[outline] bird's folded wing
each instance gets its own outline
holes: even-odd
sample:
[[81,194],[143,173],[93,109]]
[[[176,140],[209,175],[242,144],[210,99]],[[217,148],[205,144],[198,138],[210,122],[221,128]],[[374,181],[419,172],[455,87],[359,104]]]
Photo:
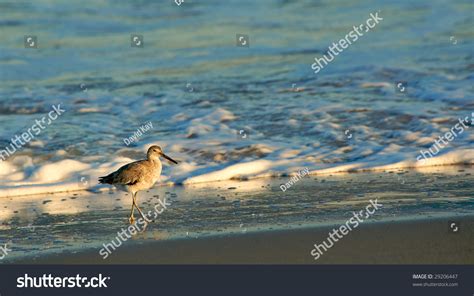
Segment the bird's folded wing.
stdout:
[[131,163],[120,168],[116,173],[114,177],[114,183],[116,184],[129,185],[133,185],[135,184],[141,179],[144,172],[143,163],[140,161],[136,161],[138,162]]

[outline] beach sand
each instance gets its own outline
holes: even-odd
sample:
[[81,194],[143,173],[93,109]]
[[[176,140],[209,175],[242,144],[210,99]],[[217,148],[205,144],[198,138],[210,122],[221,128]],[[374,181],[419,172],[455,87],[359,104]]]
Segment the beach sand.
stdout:
[[[0,201],[4,221],[0,228],[0,241],[8,243],[12,251],[1,263],[111,264],[116,263],[139,264],[277,264],[474,264],[474,201],[472,197],[473,168],[469,166],[433,168],[431,172],[396,171],[314,176],[305,176],[284,192],[280,188],[289,178],[263,178],[246,181],[219,182],[188,186],[159,186],[138,195],[140,207],[146,212],[153,210],[159,199],[166,199],[171,205],[144,231],[125,241],[104,260],[98,252],[107,244],[116,239],[117,233],[128,226],[127,220],[131,203],[129,195],[115,191],[95,193],[85,191],[46,195],[5,198]],[[333,228],[337,228],[353,216],[353,212],[364,209],[375,198],[383,206],[316,260],[309,254],[316,244],[321,244]],[[459,223],[458,233],[450,233],[449,222]]]
[[314,243],[321,243],[327,236],[332,227],[327,227],[287,230],[282,230],[229,235],[192,239],[182,239],[125,245],[117,249],[106,261],[94,249],[73,254],[66,253],[47,256],[33,260],[21,260],[16,263],[69,264],[239,264],[433,264],[474,264],[474,215],[456,220],[462,224],[459,233],[449,232],[448,224],[451,220],[446,218],[370,223],[362,225],[338,242],[316,261],[309,255]]

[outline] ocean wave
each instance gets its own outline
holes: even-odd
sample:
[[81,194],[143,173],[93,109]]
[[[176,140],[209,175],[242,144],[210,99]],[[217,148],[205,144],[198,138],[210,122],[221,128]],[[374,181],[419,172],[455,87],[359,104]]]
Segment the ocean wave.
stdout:
[[[341,127],[332,125],[321,124],[316,130],[321,133],[324,128],[332,133],[332,137],[340,140],[336,148],[329,149],[318,144],[310,145],[300,145],[286,141],[268,138],[257,130],[245,130],[246,136],[238,133],[238,129],[232,127],[239,117],[222,107],[204,112],[190,121],[188,117],[177,114],[173,117],[176,124],[180,125],[181,133],[160,141],[148,140],[133,148],[123,147],[111,155],[101,159],[88,156],[79,156],[73,160],[65,151],[56,151],[53,158],[40,160],[32,154],[13,156],[6,161],[0,162],[0,197],[5,197],[82,190],[104,190],[108,187],[96,183],[97,178],[139,158],[144,157],[147,147],[153,144],[160,144],[164,151],[181,162],[176,166],[170,166],[164,161],[165,168],[159,184],[173,185],[184,185],[229,180],[243,180],[255,178],[287,176],[294,174],[304,168],[308,168],[311,175],[371,171],[412,169],[428,172],[430,167],[466,164],[474,164],[474,150],[469,148],[469,144],[474,138],[472,131],[466,131],[469,135],[452,143],[437,155],[422,162],[416,160],[419,150],[432,142],[431,137],[422,138],[418,132],[406,132],[396,135],[398,141],[390,140],[390,134],[373,132],[376,126],[359,125],[351,127],[352,133],[356,130],[364,130],[367,138],[365,143],[357,145],[349,139],[343,140],[335,132]],[[436,124],[448,124],[450,119],[437,118],[430,121]],[[406,120],[406,124],[415,122],[412,118]],[[369,139],[378,134],[378,141]],[[392,123],[392,127],[402,122]],[[342,133],[343,137],[350,135]]]

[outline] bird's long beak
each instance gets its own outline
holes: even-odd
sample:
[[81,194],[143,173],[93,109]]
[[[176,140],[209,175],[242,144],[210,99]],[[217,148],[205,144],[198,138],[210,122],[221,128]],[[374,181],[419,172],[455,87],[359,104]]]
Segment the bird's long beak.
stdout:
[[175,164],[177,164],[179,163],[168,156],[166,154],[162,153],[162,156],[171,162]]

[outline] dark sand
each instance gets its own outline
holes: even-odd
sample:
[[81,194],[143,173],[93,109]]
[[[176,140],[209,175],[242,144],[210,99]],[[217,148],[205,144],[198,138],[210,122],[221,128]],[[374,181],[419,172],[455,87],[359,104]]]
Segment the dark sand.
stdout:
[[381,222],[362,224],[338,242],[316,261],[309,255],[314,243],[323,243],[332,227],[322,227],[302,229],[284,230],[217,236],[207,238],[185,239],[151,242],[143,244],[124,244],[104,261],[96,249],[73,254],[66,253],[47,256],[34,260],[23,260],[17,263],[82,264],[211,264],[341,264],[474,264],[474,216],[455,219],[462,225],[458,233],[449,232],[448,223],[450,219],[441,218],[392,222]]

